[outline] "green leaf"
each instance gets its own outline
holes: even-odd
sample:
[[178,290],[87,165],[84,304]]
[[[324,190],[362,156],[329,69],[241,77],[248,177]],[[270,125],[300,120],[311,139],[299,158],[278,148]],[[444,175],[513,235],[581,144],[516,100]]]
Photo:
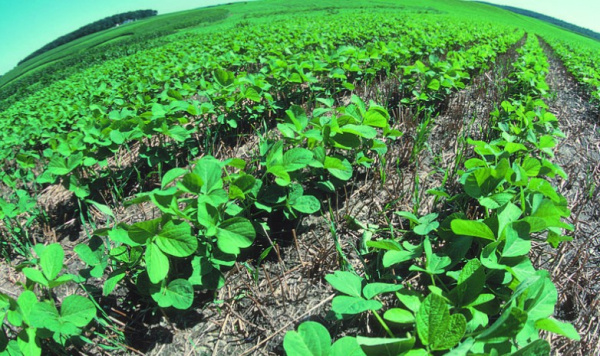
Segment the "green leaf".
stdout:
[[[9,341],[4,331],[5,330],[0,330],[0,352],[4,353],[8,353],[9,356],[10,354],[11,350],[6,350],[9,345]],[[4,319],[1,315],[2,320]]]
[[151,220],[138,222],[130,226],[128,232],[129,238],[133,241],[139,244],[146,244],[147,240],[153,237],[158,233],[160,224],[162,219],[160,218]]
[[551,351],[550,345],[547,341],[542,339],[539,339],[534,341],[526,346],[512,353],[511,356],[532,356],[530,355],[541,356],[550,355]]
[[[90,276],[97,278],[101,278],[106,267],[108,263],[108,256],[105,251],[104,246],[102,242],[99,237],[93,237],[91,241],[87,242],[90,244],[79,244],[75,246],[74,250],[78,255],[83,262],[92,267],[90,271]],[[96,250],[92,250],[91,246]]]
[[121,131],[117,130],[111,130],[109,136],[112,141],[113,142],[118,145],[122,145],[125,141],[126,138]]
[[545,196],[549,198],[556,203],[560,203],[561,199],[555,188],[553,187],[551,183],[544,179],[540,178],[531,178],[527,187],[532,191],[541,193]]
[[521,166],[529,177],[534,177],[538,175],[540,171],[541,167],[541,164],[539,160],[535,158],[531,157],[527,157],[523,162]]
[[389,115],[385,109],[375,106],[373,106],[365,113],[362,124],[365,125],[375,127],[384,128],[389,125],[388,121]]
[[126,274],[126,270],[123,268],[114,271],[111,273],[109,275],[105,282],[104,282],[102,294],[104,296],[108,296],[115,289],[117,284],[124,278]]
[[81,182],[76,175],[70,175],[69,178],[69,187],[68,189],[74,193],[79,199],[84,199],[90,195],[90,190],[89,185],[81,183]]
[[62,321],[71,323],[78,327],[85,327],[96,315],[96,308],[93,302],[83,296],[75,295],[70,295],[64,299],[61,305],[60,315]]
[[223,182],[221,176],[222,175],[220,163],[218,160],[211,156],[206,156],[196,162],[196,165],[193,171],[201,180],[203,184],[201,188],[201,193],[208,194],[216,190],[223,188]]
[[86,199],[85,202],[94,206],[102,213],[113,218],[114,219],[115,217],[111,209],[107,205],[101,204],[92,200]]
[[412,349],[415,343],[415,338],[374,338],[359,336],[356,339],[360,346],[361,345],[362,349],[367,355],[388,356],[394,356],[403,355],[403,353]]
[[220,250],[228,254],[237,255],[240,253],[240,249],[248,247],[253,243],[256,234],[252,223],[247,219],[239,217],[236,217],[225,221],[218,226],[217,233],[217,245]]
[[480,256],[480,260],[485,267],[491,269],[496,269],[503,270],[506,266],[500,263],[498,257],[497,253],[497,249],[501,242],[499,241],[491,243],[484,247],[482,251]]
[[512,154],[519,151],[527,151],[527,147],[524,145],[520,143],[511,142],[507,142],[504,147],[505,151],[511,154]]
[[183,310],[188,309],[192,306],[194,297],[194,291],[193,287],[187,280],[183,279],[175,279],[169,283],[167,288],[168,292],[168,295],[172,302],[172,306],[177,309]]
[[27,267],[22,270],[25,276],[30,280],[37,283],[47,287],[49,286],[49,282],[48,281],[42,272],[36,269],[28,267]]
[[303,323],[298,327],[298,331],[290,331],[284,336],[283,346],[288,356],[330,356],[331,340],[329,333],[326,328],[317,322],[308,321]]
[[30,318],[31,313],[33,306],[38,303],[37,297],[34,292],[25,289],[17,299],[17,303],[21,311],[22,316],[23,320],[26,324],[31,325]]
[[151,293],[152,297],[158,304],[161,308],[172,307],[182,310],[189,309],[193,303],[194,291],[192,284],[187,279],[175,279],[169,283],[165,288],[158,288],[155,292]]
[[54,288],[61,285],[69,282],[75,279],[76,276],[75,276],[71,274],[64,274],[53,280],[48,282],[48,287],[50,288]]
[[83,153],[80,153],[73,155],[66,159],[58,155],[54,155],[48,164],[47,171],[54,175],[62,176],[66,175],[80,165],[83,160]]
[[412,213],[411,212],[401,211],[397,211],[393,213],[409,220],[413,223],[415,224],[419,224],[420,222],[418,217]]
[[98,254],[90,248],[90,246],[86,244],[81,243],[76,246],[75,246],[74,250],[78,255],[82,261],[88,265],[93,266],[100,263],[101,261]]
[[186,257],[194,253],[198,247],[198,241],[196,237],[191,235],[191,226],[185,222],[170,220],[163,227],[163,228],[154,241],[159,248],[165,253],[177,257]]
[[129,236],[129,235],[128,231],[123,228],[119,226],[114,229],[108,231],[108,237],[109,237],[111,241],[120,243],[131,246],[140,246],[140,244],[132,240]]
[[409,267],[409,271],[420,271],[425,272],[431,275],[440,274],[444,273],[446,268],[452,263],[450,257],[442,255],[437,254],[432,252],[431,245],[427,236],[423,244],[426,255],[425,266],[425,270],[417,265],[413,265]]
[[466,305],[477,297],[479,296],[485,285],[485,279],[486,277],[484,269],[481,263],[478,259],[470,259],[465,265],[460,272],[457,285],[449,294],[449,298],[453,301],[456,306],[461,306]]
[[467,175],[463,183],[465,192],[470,196],[477,199],[481,197],[485,197],[494,192],[496,188],[503,179],[503,176],[500,171],[492,168],[479,168]]
[[166,172],[161,181],[161,189],[164,189],[168,184],[172,182],[176,179],[186,174],[187,173],[189,173],[187,169],[181,168],[174,168]]
[[332,356],[366,356],[360,345],[355,337],[347,336],[337,340],[331,347],[329,355]]
[[346,159],[342,160],[330,156],[326,156],[324,162],[324,168],[328,170],[331,175],[341,180],[345,181],[349,180],[352,176],[353,171],[350,163]]
[[345,294],[356,297],[361,298],[362,294],[362,288],[363,278],[362,278],[351,272],[347,271],[335,271],[334,274],[329,274],[325,276],[325,280],[331,284],[333,288]]
[[404,325],[413,324],[415,321],[415,317],[412,312],[404,309],[398,308],[392,308],[385,312],[383,317],[384,319],[393,323]]
[[434,220],[438,217],[438,213],[432,213],[418,219],[418,225],[412,230],[418,235],[425,236],[430,232],[438,228],[440,224]]
[[225,87],[230,85],[233,84],[235,75],[233,74],[235,73],[219,68],[218,68],[213,72],[213,76],[216,82],[218,82],[221,86],[225,86]]
[[331,138],[334,142],[335,147],[347,150],[355,149],[361,146],[361,141],[359,136],[353,133],[345,132],[340,130],[340,132],[338,132],[333,136]]
[[508,203],[503,207],[498,210],[497,218],[498,220],[498,236],[503,238],[504,234],[504,230],[507,225],[516,221],[521,217],[522,213],[521,209],[514,204]]
[[458,344],[464,335],[466,330],[466,326],[467,322],[465,316],[461,314],[454,314],[449,317],[449,323],[447,327],[444,332],[440,334],[436,334],[432,343],[431,344],[431,348],[434,350],[444,350],[449,349],[453,347]]
[[527,313],[521,309],[513,306],[512,308],[505,310],[501,316],[495,322],[475,338],[478,340],[493,343],[503,342],[516,336],[524,326],[527,319]]
[[191,132],[186,130],[184,127],[180,126],[174,126],[169,128],[168,132],[166,134],[173,139],[178,142],[186,142],[184,141],[191,137]]
[[202,189],[203,184],[204,184],[200,176],[194,173],[189,173],[184,175],[182,179],[177,185],[177,187],[186,192],[196,194],[200,194]]
[[58,275],[63,268],[64,252],[62,246],[57,243],[46,246],[41,254],[40,259],[40,266],[45,276],[48,280],[54,280]]
[[482,197],[478,198],[479,203],[483,206],[489,209],[495,210],[508,203],[514,198],[514,194],[510,193],[498,193],[492,195],[488,197]]
[[502,257],[513,257],[524,256],[528,254],[531,248],[531,239],[529,231],[529,224],[522,222],[517,222],[507,225],[505,229],[505,244],[502,250]]
[[275,165],[268,168],[266,172],[273,174],[276,178],[276,183],[281,186],[288,186],[291,182],[291,178],[285,167],[281,165]]
[[[470,337],[463,341],[461,344],[454,348],[450,351],[444,354],[444,356],[458,356],[469,355],[472,347],[475,341],[474,339]],[[422,355],[424,356],[428,356],[430,354],[426,352]],[[407,354],[402,356],[413,356]]]
[[445,301],[442,297],[432,293],[427,296],[421,304],[416,316],[417,332],[423,344],[427,346],[435,344],[440,336],[446,332],[450,324],[450,316],[448,308]]
[[394,292],[404,288],[400,285],[385,283],[373,282],[375,283],[370,283],[365,286],[363,290],[363,294],[366,299],[371,299],[374,297],[384,293]]
[[257,90],[252,87],[248,87],[245,92],[244,95],[246,98],[255,102],[259,102],[261,101],[261,97]]
[[337,296],[332,300],[332,304],[331,309],[335,313],[343,315],[352,315],[359,314],[366,311],[371,310],[375,311],[383,307],[382,303],[376,300],[366,300],[362,298],[356,297],[347,296],[341,295],[343,296]]
[[515,290],[511,300],[516,299],[527,313],[529,322],[534,322],[540,319],[549,318],[554,312],[554,307],[557,303],[558,297],[556,288],[553,283],[548,272],[544,270],[539,270],[533,275],[520,283]]
[[427,88],[433,91],[436,91],[440,89],[440,84],[439,80],[435,79],[432,79],[427,86]]
[[417,313],[419,309],[422,302],[422,296],[418,293],[414,291],[406,289],[402,289],[396,293],[397,298],[410,310],[414,313]]
[[52,331],[56,332],[60,332],[60,316],[58,311],[55,306],[50,303],[51,302],[44,301],[40,302],[32,306],[30,317],[30,325],[36,328],[46,328]]
[[291,172],[299,170],[305,168],[313,159],[313,153],[309,150],[305,148],[299,147],[290,149],[283,154],[283,159],[282,164],[286,172]]
[[19,333],[17,337],[17,341],[19,349],[24,355],[29,356],[41,356],[41,344],[40,340],[36,337],[36,330],[33,328],[26,328]]
[[14,306],[15,302],[12,298],[5,294],[1,293],[0,294],[0,320],[4,320],[4,318],[7,313],[11,308],[11,304],[12,305]]
[[224,282],[221,272],[210,262],[215,260],[210,260],[206,257],[194,256],[191,262],[192,268],[193,270],[191,275],[187,280],[193,285],[202,286],[203,288],[210,289],[217,289],[221,288]]
[[232,199],[241,198],[239,199],[244,199],[247,193],[251,192],[256,182],[256,178],[249,174],[245,174],[235,180],[229,187],[229,198]]
[[559,321],[555,319],[549,318],[545,318],[539,320],[535,322],[535,327],[539,329],[548,331],[557,334],[565,336],[573,340],[580,341],[580,336],[577,331],[572,324]]
[[168,258],[155,243],[151,243],[147,245],[145,256],[146,267],[150,281],[154,284],[157,284],[166,278],[169,271],[169,262]]
[[372,127],[365,125],[361,125],[347,124],[347,125],[342,126],[341,131],[345,133],[349,133],[354,135],[368,139],[372,139],[376,137],[377,135],[377,131]]
[[297,198],[292,207],[296,210],[302,213],[307,214],[311,214],[316,212],[320,210],[321,205],[317,198],[311,195],[304,195],[298,198]]
[[167,112],[164,105],[162,105],[158,103],[154,103],[152,106],[151,111],[152,115],[155,119],[159,118],[163,118],[166,116]]
[[568,209],[566,212],[552,201],[544,198],[539,204],[534,207],[534,212],[529,216],[522,219],[530,224],[530,230],[532,233],[542,231],[550,227],[559,227],[573,230],[572,226],[566,224],[561,222],[561,218],[569,215]]
[[546,242],[547,241],[553,248],[557,248],[561,242],[573,241],[573,237],[565,235],[563,235],[559,232],[551,231],[553,230],[549,229]]
[[451,228],[454,233],[458,235],[470,236],[477,237],[493,241],[495,241],[495,236],[492,230],[484,223],[479,221],[458,219],[451,220]]
[[384,254],[382,262],[385,267],[389,267],[393,265],[409,261],[413,259],[417,258],[421,256],[423,252],[422,245],[419,245],[409,250],[404,250],[400,251],[392,250],[388,251]]

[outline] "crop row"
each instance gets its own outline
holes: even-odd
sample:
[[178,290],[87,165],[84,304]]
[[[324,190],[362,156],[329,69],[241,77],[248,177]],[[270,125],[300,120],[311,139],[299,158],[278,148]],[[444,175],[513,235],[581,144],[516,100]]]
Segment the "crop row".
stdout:
[[[563,137],[555,117],[549,112],[543,100],[549,96],[545,79],[548,62],[535,36],[530,36],[523,47],[518,49],[519,57],[508,80],[509,98],[490,118],[497,133],[490,142],[468,140],[476,156],[464,162],[465,169],[460,176],[461,192],[453,196],[446,195],[447,206],[453,209],[443,217],[434,212],[420,217],[410,212],[395,212],[410,223],[410,230],[390,229],[396,233],[380,235],[373,231],[366,242],[365,259],[376,261],[377,270],[366,269],[364,278],[350,271],[338,271],[325,277],[338,294],[332,301],[331,309],[336,319],[342,320],[370,313],[380,325],[380,337],[346,336],[331,344],[331,338],[326,328],[317,322],[305,322],[295,331],[287,332],[283,346],[290,355],[320,354],[325,355],[428,355],[448,349],[451,355],[481,354],[550,355],[550,344],[539,336],[542,330],[580,339],[573,326],[552,318],[558,295],[548,272],[535,270],[529,255],[533,241],[545,242],[554,247],[569,238],[562,234],[563,229],[572,230],[572,226],[561,221],[570,214],[565,198],[557,192],[551,181],[558,176],[566,177],[565,173],[551,161],[557,138]],[[388,282],[375,276],[398,276]]]
[[546,37],[546,39],[567,69],[578,81],[586,86],[590,93],[596,104],[600,103],[600,55],[597,50],[580,45],[574,42],[570,42],[552,37]]
[[[326,25],[320,22],[287,24],[285,30],[277,26],[271,37],[265,38],[258,35],[268,31],[264,26],[230,34],[230,38],[210,38],[199,44],[210,51],[183,51],[182,46],[191,45],[192,40],[158,50],[147,51],[131,58],[116,61],[56,84],[1,114],[2,122],[9,123],[2,131],[3,146],[0,150],[5,169],[1,178],[10,188],[35,179],[38,184],[51,184],[62,177],[62,182],[81,199],[90,195],[89,186],[97,179],[106,179],[115,174],[115,164],[109,164],[109,159],[133,148],[133,142],[141,142],[140,155],[150,167],[174,166],[174,153],[185,146],[189,148],[191,158],[200,154],[201,139],[215,139],[209,135],[200,135],[207,130],[232,132],[239,124],[257,129],[265,118],[279,116],[292,104],[314,103],[316,98],[337,97],[371,81],[381,74],[394,73],[396,68],[403,66],[402,92],[415,94],[407,103],[418,104],[440,99],[451,89],[463,86],[471,71],[483,65],[517,39],[518,33],[484,27],[474,34],[454,33],[444,26],[426,22],[405,22],[400,25],[388,21],[372,42],[373,33],[367,26],[358,31],[338,23],[328,36],[315,36],[315,28]],[[462,50],[445,52],[444,48],[455,46],[462,47],[474,41],[478,44]],[[44,171],[36,179],[33,175],[32,167]],[[401,40],[382,40],[402,33]],[[288,48],[289,53],[281,53],[281,46]],[[286,33],[303,34],[291,38]],[[232,46],[222,46],[223,39]],[[418,58],[426,58],[427,66]]]
[[[514,30],[484,26],[477,31],[463,32],[460,24],[381,17],[382,28],[375,30],[366,25],[357,30],[356,24],[374,21],[370,15],[368,21],[344,18],[334,21],[285,23],[245,28],[219,38],[203,38],[201,54],[193,40],[141,53],[134,60],[118,60],[56,84],[1,114],[14,120],[5,132],[30,140],[11,140],[3,146],[4,162],[15,169],[2,177],[6,185],[28,187],[27,181],[45,185],[60,179],[83,203],[88,202],[110,218],[110,226],[96,231],[90,240],[77,246],[75,251],[88,268],[77,276],[64,271],[64,251],[58,244],[36,245],[27,262],[17,268],[27,276],[26,290],[16,299],[0,294],[0,316],[8,323],[0,337],[13,339],[4,343],[13,353],[40,354],[43,347],[90,341],[82,330],[93,320],[107,327],[106,316],[96,302],[97,295],[65,297],[60,303],[51,295],[54,288],[66,283],[78,283],[81,288],[99,278],[103,285],[102,294],[108,295],[116,288],[133,288],[160,307],[191,308],[196,289],[217,289],[224,283],[222,271],[232,267],[242,249],[250,247],[258,234],[268,234],[267,217],[278,214],[289,220],[321,211],[321,201],[345,186],[358,170],[372,168],[386,154],[389,143],[402,134],[393,128],[387,108],[349,94],[359,85],[367,85],[382,75],[399,75],[404,104],[428,110],[453,90],[464,87],[472,73],[485,66],[522,35]],[[109,160],[124,148],[133,149],[133,141],[146,144],[139,155],[159,171],[160,188],[140,193],[126,205],[151,203],[161,212],[158,218],[129,224],[118,221],[108,206],[89,200],[93,183],[115,169]],[[212,138],[210,131],[271,127],[265,117],[286,114],[276,121],[276,130],[263,131],[256,151],[252,151],[247,159],[233,158],[219,160],[198,149],[189,155],[203,158],[189,161],[176,168],[172,155],[183,147],[199,146],[193,135]],[[22,188],[13,202],[0,201],[5,222],[31,210],[31,202]],[[41,167],[44,173],[35,178],[24,173]],[[119,347],[108,340],[103,348]],[[258,36],[268,30],[272,37]],[[152,146],[152,137],[161,142]],[[350,104],[341,103],[348,96]]]

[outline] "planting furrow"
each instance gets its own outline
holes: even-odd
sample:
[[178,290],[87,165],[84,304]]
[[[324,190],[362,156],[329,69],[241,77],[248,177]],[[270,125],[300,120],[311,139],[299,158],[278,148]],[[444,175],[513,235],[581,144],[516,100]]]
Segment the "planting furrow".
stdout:
[[[372,347],[393,347],[399,352],[414,350],[424,353],[455,348],[462,354],[496,351],[545,354],[550,352],[550,343],[540,338],[540,331],[550,331],[574,339],[580,339],[572,325],[552,318],[557,300],[557,291],[548,272],[535,269],[529,256],[532,246],[544,242],[555,247],[570,239],[562,234],[562,229],[573,229],[562,219],[569,216],[565,198],[558,193],[548,180],[560,175],[566,178],[564,172],[552,162],[555,138],[563,136],[553,115],[547,112],[543,99],[548,96],[545,80],[548,64],[535,36],[530,36],[518,51],[519,56],[509,77],[509,97],[492,116],[494,128],[498,133],[490,136],[489,141],[468,139],[477,156],[465,162],[466,170],[459,173],[463,191],[453,196],[442,195],[453,210],[421,215],[414,211],[394,212],[408,223],[398,228],[391,224],[384,236],[378,227],[360,226],[366,229],[360,252],[378,267],[365,265],[364,276],[348,271],[337,271],[325,278],[339,294],[332,300],[332,311],[340,319],[369,312],[375,317],[388,339],[375,339],[363,336],[338,340],[332,347],[360,349],[369,353]],[[317,323],[305,322],[296,331],[287,333],[284,346],[288,352],[295,352],[298,343],[307,332],[329,338],[327,329]],[[392,301],[377,296],[396,291]],[[417,330],[398,337],[397,330]],[[442,314],[442,319],[431,320],[430,313]],[[495,306],[491,309],[478,307],[491,302]],[[434,334],[422,332],[433,328],[441,329]],[[444,333],[453,334],[451,338],[439,338]],[[384,308],[384,300],[391,304]]]
[[[562,354],[587,355],[599,353],[598,334],[591,326],[597,324],[599,316],[598,310],[593,307],[598,304],[600,277],[598,270],[600,263],[599,249],[600,245],[600,219],[599,212],[600,194],[597,188],[600,184],[600,152],[600,132],[598,126],[598,107],[588,101],[588,95],[578,90],[579,84],[548,45],[543,45],[550,64],[548,76],[548,83],[554,95],[548,100],[549,110],[557,116],[561,130],[565,133],[566,138],[556,147],[556,160],[568,175],[568,181],[557,184],[558,191],[567,198],[572,216],[566,220],[574,226],[573,240],[570,244],[561,246],[557,251],[540,251],[539,262],[541,267],[553,272],[553,277],[559,293],[558,315],[574,324],[582,337],[581,343],[556,337],[552,339],[553,348]],[[564,275],[570,276],[567,280]]]
[[576,78],[581,86],[572,86],[577,92],[582,93],[580,88],[584,87],[586,92],[591,96],[597,107],[600,102],[600,58],[597,49],[589,48],[578,43],[556,38],[548,35],[549,36],[543,36],[545,41],[551,46],[553,50],[563,63],[567,70]]

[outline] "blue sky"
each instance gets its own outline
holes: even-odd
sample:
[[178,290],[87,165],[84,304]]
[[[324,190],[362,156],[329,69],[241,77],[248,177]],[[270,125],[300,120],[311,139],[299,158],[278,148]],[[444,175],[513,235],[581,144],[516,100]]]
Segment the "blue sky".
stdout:
[[[123,12],[142,9],[151,9],[158,10],[160,14],[178,11],[238,0],[55,0],[0,0],[0,75],[15,67],[17,62],[49,42],[82,26],[108,16]],[[519,7],[539,12],[600,32],[600,0],[486,0],[490,2]]]

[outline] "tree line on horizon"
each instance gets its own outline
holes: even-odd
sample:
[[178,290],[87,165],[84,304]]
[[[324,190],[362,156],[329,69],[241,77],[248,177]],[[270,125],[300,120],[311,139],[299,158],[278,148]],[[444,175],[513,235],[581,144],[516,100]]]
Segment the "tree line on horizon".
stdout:
[[137,20],[155,16],[159,13],[155,10],[137,10],[117,14],[102,19],[81,27],[78,29],[72,32],[62,36],[40,48],[19,62],[18,65],[64,44],[68,43],[85,36],[108,29],[121,24],[128,20]]
[[547,22],[565,29],[596,40],[600,41],[600,33],[594,31],[553,17],[536,12],[515,7],[490,3],[483,1],[477,1],[483,3],[497,7],[516,13],[537,19]]

